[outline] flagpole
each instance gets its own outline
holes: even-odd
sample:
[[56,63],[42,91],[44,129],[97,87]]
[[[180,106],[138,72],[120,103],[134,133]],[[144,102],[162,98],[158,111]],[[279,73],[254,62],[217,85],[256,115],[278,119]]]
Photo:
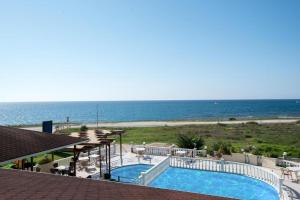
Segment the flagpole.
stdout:
[[97,130],[98,128],[99,115],[98,104],[97,105]]

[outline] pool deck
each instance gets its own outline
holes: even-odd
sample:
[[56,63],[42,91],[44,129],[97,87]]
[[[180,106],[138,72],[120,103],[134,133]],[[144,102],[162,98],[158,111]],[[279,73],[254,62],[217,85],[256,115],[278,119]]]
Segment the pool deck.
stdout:
[[293,182],[289,180],[284,180],[284,184],[288,189],[288,194],[291,199],[296,200],[300,200],[300,184],[298,183]]
[[[161,161],[166,157],[164,156],[151,156],[151,161],[149,160],[145,160],[141,157],[137,156],[137,154],[131,153],[130,149],[130,145],[123,145],[123,165],[144,164],[151,164],[155,165]],[[285,178],[283,183],[284,185],[283,190],[285,190],[290,198],[290,199],[295,200],[300,200],[300,182],[296,183],[286,177]],[[120,167],[121,166],[119,153],[119,146],[117,146],[117,150],[116,154],[111,160],[112,168]],[[80,177],[85,178],[90,175],[97,173],[99,173],[100,169],[96,167],[96,171],[92,173],[88,173],[85,171],[77,171],[77,176]],[[268,168],[280,176],[281,176],[281,171],[279,167],[273,166],[268,166]]]
[[300,200],[300,182],[295,182],[288,178],[287,176],[283,177],[281,172],[281,168],[277,166],[271,165],[267,165],[269,166],[263,166],[271,170],[277,174],[281,177],[284,178],[283,185],[283,191],[287,191],[286,192],[291,200]]
[[[150,164],[155,165],[157,164],[165,158],[167,158],[164,156],[151,156],[151,160],[146,160],[142,158],[144,157],[139,156],[138,155],[130,152],[130,148],[129,145],[124,145],[122,149],[123,149],[123,166],[127,165],[142,164]],[[121,166],[119,150],[119,148],[117,148],[116,156],[115,154],[111,159],[111,165],[112,169]],[[96,167],[96,171],[94,171],[91,173],[89,173],[84,170],[77,170],[77,177],[85,178],[89,176],[100,172],[100,168],[98,167]],[[118,144],[117,147],[119,147]]]

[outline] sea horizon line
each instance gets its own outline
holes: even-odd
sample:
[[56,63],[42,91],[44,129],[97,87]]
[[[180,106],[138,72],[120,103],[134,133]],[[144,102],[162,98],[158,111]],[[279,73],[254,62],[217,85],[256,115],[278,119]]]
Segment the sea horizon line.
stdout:
[[155,99],[135,100],[65,100],[37,101],[0,101],[0,103],[62,103],[67,102],[65,103],[78,102],[124,102],[155,102],[162,101],[169,102],[188,101],[290,101],[294,100],[297,101],[299,100],[300,102],[300,98],[244,98],[246,99],[239,98],[233,99],[235,98],[231,99]]

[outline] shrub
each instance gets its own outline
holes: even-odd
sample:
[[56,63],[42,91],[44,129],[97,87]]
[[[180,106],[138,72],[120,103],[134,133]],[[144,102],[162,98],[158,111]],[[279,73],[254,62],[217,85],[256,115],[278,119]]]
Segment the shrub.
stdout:
[[252,138],[252,136],[250,135],[245,135],[245,138]]
[[38,162],[39,166],[40,165],[46,164],[52,161],[50,158],[49,159],[47,154],[43,159]]
[[250,122],[246,122],[246,124],[251,125],[259,125],[258,122],[252,121],[248,121]]
[[201,149],[203,147],[204,143],[204,141],[202,137],[195,135],[182,134],[178,134],[177,137],[177,146],[181,148],[187,148],[192,149],[196,147],[197,149]]
[[236,121],[237,119],[233,117],[229,118],[229,121]]
[[231,149],[231,153],[237,153],[238,152],[237,149],[232,146]]
[[80,128],[81,133],[82,132],[86,132],[88,129],[89,128],[85,125],[82,125]]
[[256,139],[257,143],[264,143],[264,141],[259,139]]
[[218,122],[218,126],[222,126],[223,127],[227,126],[227,124],[222,123]]
[[251,153],[256,150],[256,147],[252,145],[247,145],[244,149],[245,152],[250,153]]
[[252,154],[257,155],[263,155],[262,149],[258,148],[256,150],[255,148],[252,152]]
[[280,153],[275,151],[273,151],[269,154],[270,156],[270,157],[274,158],[278,158],[280,155]]
[[216,151],[221,154],[227,155],[231,155],[232,146],[231,144],[227,142],[226,142],[221,141],[217,142],[212,145],[212,149],[215,151]]

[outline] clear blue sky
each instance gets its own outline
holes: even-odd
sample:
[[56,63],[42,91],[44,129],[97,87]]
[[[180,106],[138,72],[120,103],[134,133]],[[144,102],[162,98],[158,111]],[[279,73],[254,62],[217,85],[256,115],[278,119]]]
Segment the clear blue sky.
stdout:
[[0,2],[0,101],[107,100],[216,99],[296,98],[300,98],[300,0],[253,0],[249,1],[235,0],[194,0],[182,1],[168,0],[107,1],[43,0],[26,0]]

